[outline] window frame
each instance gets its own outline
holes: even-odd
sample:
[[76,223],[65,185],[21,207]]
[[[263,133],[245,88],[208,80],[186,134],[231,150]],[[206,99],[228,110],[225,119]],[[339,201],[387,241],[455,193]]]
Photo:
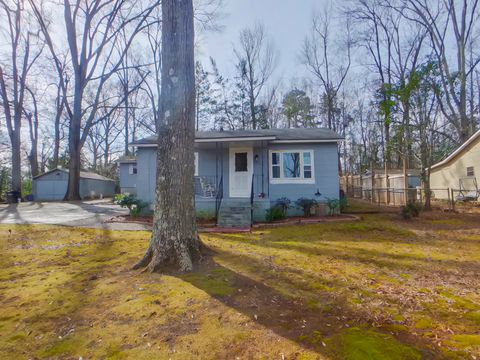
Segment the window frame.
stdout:
[[199,176],[199,154],[198,152],[194,152],[194,176]]
[[138,168],[136,163],[134,164],[135,163],[130,163],[129,166],[129,175],[137,175],[138,173]]
[[[282,149],[280,150],[269,150],[269,179],[271,184],[315,184],[315,173],[314,150],[312,149],[305,149],[301,150],[297,149]],[[284,172],[284,153],[300,153],[300,174],[301,176],[297,178],[293,177],[285,177]],[[279,166],[280,170],[280,178],[273,178],[273,166]],[[310,153],[310,165],[304,165],[304,153]],[[310,166],[311,178],[305,178],[305,166]],[[273,163],[273,154],[278,152],[279,156],[279,163],[275,165]]]

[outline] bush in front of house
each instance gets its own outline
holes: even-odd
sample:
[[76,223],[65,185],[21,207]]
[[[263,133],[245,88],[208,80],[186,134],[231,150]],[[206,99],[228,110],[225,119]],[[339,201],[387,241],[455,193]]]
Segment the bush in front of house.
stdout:
[[329,216],[333,216],[338,214],[339,210],[341,210],[341,200],[337,199],[331,199],[327,198],[327,200],[326,204],[328,208],[328,214]]
[[137,199],[135,195],[126,193],[127,194],[121,194],[115,195],[115,203],[119,205],[123,208],[128,208],[130,215],[135,217],[140,215],[144,209],[148,207],[148,203],[142,201]]
[[275,207],[278,207],[282,209],[284,217],[286,217],[288,209],[291,208],[291,200],[285,197],[283,197],[278,199],[277,199],[275,203],[276,203]]
[[285,213],[282,207],[277,205],[278,206],[274,206],[269,209],[266,210],[266,215],[265,217],[267,222],[273,222],[279,220],[281,220],[285,218]]
[[314,207],[318,204],[317,200],[313,199],[305,198],[299,198],[295,203],[298,208],[302,209],[304,217],[309,217],[312,215],[311,211],[313,207]]
[[414,217],[418,217],[419,216],[421,211],[422,211],[422,205],[419,203],[410,201],[406,204],[408,205],[403,206],[401,210],[401,215],[403,219],[408,220]]

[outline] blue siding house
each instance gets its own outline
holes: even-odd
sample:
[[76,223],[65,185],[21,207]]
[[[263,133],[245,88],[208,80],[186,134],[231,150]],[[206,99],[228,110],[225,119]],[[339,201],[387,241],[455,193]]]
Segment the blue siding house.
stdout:
[[[244,226],[254,220],[264,220],[267,209],[274,205],[278,199],[286,197],[293,202],[302,197],[324,202],[328,199],[339,199],[338,143],[343,137],[327,129],[268,129],[262,130],[217,131],[196,132],[195,144],[195,186],[197,211],[216,217],[220,226]],[[137,168],[136,190],[138,199],[154,204],[156,177],[156,135],[131,144],[137,148]],[[297,215],[292,210],[291,215]]]

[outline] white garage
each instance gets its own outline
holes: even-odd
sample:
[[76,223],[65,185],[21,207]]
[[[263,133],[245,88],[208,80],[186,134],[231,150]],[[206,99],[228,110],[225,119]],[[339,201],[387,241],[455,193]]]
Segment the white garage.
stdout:
[[[64,199],[68,185],[68,169],[58,168],[37,176],[33,180],[32,186],[34,201],[61,201]],[[95,173],[80,171],[80,195],[82,199],[102,197],[109,197],[115,195],[115,180],[110,179]]]

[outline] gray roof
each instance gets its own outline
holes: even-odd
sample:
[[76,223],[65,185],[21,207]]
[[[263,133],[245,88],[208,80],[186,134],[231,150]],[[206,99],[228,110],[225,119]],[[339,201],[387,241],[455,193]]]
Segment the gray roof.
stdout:
[[[107,181],[115,181],[115,180],[105,177],[96,173],[84,171],[80,171],[80,178]],[[56,171],[61,171],[67,173],[69,172],[69,169],[59,168],[57,168],[36,176],[33,178],[35,179],[39,178],[47,174],[49,174]]]
[[[234,138],[236,139],[240,138],[251,139],[268,137],[275,141],[299,141],[303,140],[308,141],[338,141],[343,139],[343,137],[331,130],[324,128],[297,128],[293,129],[273,129],[251,130],[241,130],[209,131],[204,131],[196,132],[196,140],[199,141],[211,141]],[[157,140],[157,136],[155,135],[137,141],[132,143],[132,145],[143,145],[156,144]]]

